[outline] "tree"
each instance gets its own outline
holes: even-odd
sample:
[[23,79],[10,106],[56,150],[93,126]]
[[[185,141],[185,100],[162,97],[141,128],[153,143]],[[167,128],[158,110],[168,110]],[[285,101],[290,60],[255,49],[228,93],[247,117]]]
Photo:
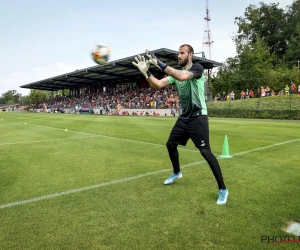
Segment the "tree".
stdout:
[[295,0],[290,6],[286,6],[285,10],[278,7],[278,4],[272,3],[268,5],[262,2],[257,6],[252,4],[247,7],[243,16],[235,17],[235,22],[238,26],[238,30],[237,34],[233,39],[236,45],[237,56],[228,58],[211,80],[211,88],[214,94],[231,89],[237,91],[248,88],[257,88],[261,86],[268,86],[274,90],[279,90],[291,81],[299,82],[299,71],[295,70],[300,58],[300,48],[299,44],[300,38],[300,0]]
[[30,103],[33,104],[37,105],[42,103],[46,101],[47,99],[48,101],[48,95],[47,91],[39,90],[31,90],[29,95]]
[[258,88],[260,84],[256,81],[248,80],[255,78],[263,78],[268,76],[269,72],[273,67],[272,61],[274,60],[274,56],[270,54],[269,49],[263,41],[257,36],[256,42],[252,43],[243,43],[236,39],[237,56],[233,58],[228,58],[224,64],[219,68],[219,70],[215,76],[211,81],[213,86],[212,89],[214,95],[217,93],[225,91],[225,92],[229,92],[232,90],[240,92],[242,90],[253,88],[253,87]]
[[274,64],[278,63],[278,60],[282,59],[286,51],[287,47],[287,42],[290,35],[287,28],[289,25],[287,17],[287,12],[286,14],[282,8],[278,8],[279,3],[272,3],[268,5],[262,2],[261,3],[259,8],[255,5],[251,5],[247,7],[243,17],[236,17],[235,22],[238,26],[238,31],[237,35],[235,39],[241,43],[245,42],[249,43],[255,43],[258,37],[269,47],[270,53],[275,55],[274,60]]
[[258,78],[265,77],[268,71],[273,68],[272,62],[274,59],[274,55],[270,54],[268,46],[261,40],[259,36],[257,36],[254,42],[246,44],[241,43],[239,44],[236,40],[237,46],[237,55],[239,62],[239,75],[245,78],[254,78],[252,77]]
[[222,93],[224,91],[227,93],[236,88],[235,84],[235,80],[239,79],[241,78],[239,74],[239,63],[237,55],[236,57],[230,57],[226,59],[225,63],[223,63],[221,67],[218,68],[218,70],[214,76],[212,76],[211,81],[211,85],[209,86],[214,96],[218,93]]
[[65,90],[58,90],[53,93],[53,97],[60,96],[65,96],[69,95],[69,90],[67,89],[63,89]]
[[21,96],[20,100],[20,104],[23,105],[29,105],[30,104],[30,100],[29,95],[27,96]]
[[19,103],[20,98],[22,95],[15,90],[10,90],[2,94],[1,98],[0,99],[0,104],[7,104],[10,100],[10,103],[15,104]]
[[292,68],[292,66],[297,65],[299,60],[300,60],[300,45],[299,47],[300,39],[300,22],[299,22],[294,29],[294,33],[292,34],[289,42],[287,48],[285,56],[286,65],[290,68]]

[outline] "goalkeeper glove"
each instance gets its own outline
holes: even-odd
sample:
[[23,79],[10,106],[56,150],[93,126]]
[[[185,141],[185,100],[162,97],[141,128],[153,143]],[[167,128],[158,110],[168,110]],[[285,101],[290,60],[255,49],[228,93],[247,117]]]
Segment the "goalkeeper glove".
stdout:
[[156,57],[154,53],[150,53],[150,52],[147,48],[146,51],[145,50],[147,56],[149,59],[150,63],[154,64],[157,67],[162,71],[164,71],[167,66],[167,65],[162,62]]
[[149,60],[145,60],[144,56],[142,56],[138,55],[138,56],[134,58],[136,62],[132,62],[132,64],[138,68],[143,75],[147,78],[151,75],[150,71],[148,70],[150,65],[150,64]]

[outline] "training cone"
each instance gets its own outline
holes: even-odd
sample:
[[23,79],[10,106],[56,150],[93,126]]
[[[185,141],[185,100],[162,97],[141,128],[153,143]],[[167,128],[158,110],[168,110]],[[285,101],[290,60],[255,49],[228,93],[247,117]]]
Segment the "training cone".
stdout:
[[232,158],[232,157],[229,152],[229,148],[227,135],[225,135],[223,147],[222,152],[223,153],[219,156],[222,158]]

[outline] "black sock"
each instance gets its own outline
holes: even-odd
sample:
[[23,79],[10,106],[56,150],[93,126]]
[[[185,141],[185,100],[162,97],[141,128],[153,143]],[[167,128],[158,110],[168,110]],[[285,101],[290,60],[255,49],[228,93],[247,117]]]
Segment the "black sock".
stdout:
[[179,155],[178,153],[177,146],[176,144],[167,143],[167,147],[169,154],[169,156],[173,166],[174,173],[177,174],[180,172]]

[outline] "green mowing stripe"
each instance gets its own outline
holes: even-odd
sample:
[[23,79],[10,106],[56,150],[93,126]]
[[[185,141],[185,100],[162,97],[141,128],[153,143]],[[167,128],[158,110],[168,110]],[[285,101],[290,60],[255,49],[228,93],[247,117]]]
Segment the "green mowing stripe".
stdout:
[[[67,191],[51,194],[26,200],[11,203],[0,205],[0,209],[2,209],[6,208],[20,205],[37,201],[48,199],[70,194],[84,191],[94,189],[101,187],[120,183],[124,182],[138,179],[149,176],[154,175],[161,173],[171,171],[168,169],[163,169],[165,170],[161,170],[153,172],[143,174],[126,178],[109,182],[102,183],[91,186],[84,187]],[[186,165],[182,167],[182,168],[196,165],[202,163],[206,162],[204,161],[200,161],[202,162],[197,162]]]
[[[22,142],[8,143],[4,143],[0,144],[0,146],[5,145],[12,145],[19,144],[34,143],[52,141],[62,140],[66,140],[83,139],[97,137],[102,137],[106,138],[115,139],[133,142],[138,143],[146,144],[148,145],[161,146],[165,147],[165,145],[163,144],[159,144],[134,140],[130,139],[122,138],[114,136],[97,134],[72,130],[68,130],[69,132],[73,132],[88,135],[90,135],[90,137],[71,138],[55,139],[46,140],[32,141]],[[247,151],[234,154],[232,156],[236,156],[252,152],[257,151],[261,149],[265,149],[271,147],[278,146],[284,144],[293,142],[298,141],[300,140],[300,138],[296,139],[267,146]],[[65,129],[53,127],[40,125],[32,124],[30,125],[47,128],[50,129],[63,130]],[[187,151],[192,152],[199,152],[199,150],[194,150],[182,148],[180,146],[179,150]],[[125,135],[127,134],[123,134],[121,135]]]
[[[102,137],[112,139],[122,140],[132,142],[150,145],[159,146],[165,147],[165,144],[158,144],[147,142],[140,141],[129,139],[113,136],[98,134],[91,133],[78,131],[72,130],[68,130],[68,132],[73,132],[81,134],[89,135],[91,137],[82,137],[84,140],[85,138]],[[67,140],[67,138],[63,139],[52,139],[48,140],[30,141],[24,142],[6,143],[0,144],[0,146],[4,145],[8,145],[12,144],[13,145],[18,144],[42,142],[50,141],[63,140]],[[45,126],[42,125],[30,124],[36,126],[51,129],[61,130],[64,131],[64,129],[60,128]],[[181,150],[193,152],[200,152],[197,150],[193,150],[182,148],[178,148]],[[126,134],[121,134],[124,135],[128,135]],[[77,138],[72,138],[75,139],[79,139]],[[128,133],[131,134],[133,133]]]
[[45,140],[31,141],[19,142],[5,143],[1,143],[0,146],[9,145],[25,144],[29,143],[33,143],[48,142],[63,140],[71,140],[84,139],[93,138],[96,136],[92,136],[88,137],[84,137],[72,138],[54,139]]
[[[94,189],[105,186],[121,183],[129,181],[134,180],[153,175],[159,174],[161,173],[170,171],[170,169],[165,169],[157,171],[143,174],[113,181],[107,182],[102,183],[90,186],[74,189],[62,192],[47,195],[34,198],[26,200],[9,203],[1,205],[0,204],[0,209],[2,209],[16,206],[20,205],[48,199],[70,194],[89,190]],[[300,138],[292,140],[291,140],[263,147],[260,147],[255,149],[242,152],[235,154],[235,156],[249,153],[269,148],[278,146],[289,143],[295,142],[300,140]],[[193,166],[207,162],[205,161],[199,161],[182,166],[182,168],[185,168]],[[163,145],[149,143],[155,145],[161,146]],[[134,140],[129,140],[132,141]],[[194,151],[197,152],[199,151]]]

